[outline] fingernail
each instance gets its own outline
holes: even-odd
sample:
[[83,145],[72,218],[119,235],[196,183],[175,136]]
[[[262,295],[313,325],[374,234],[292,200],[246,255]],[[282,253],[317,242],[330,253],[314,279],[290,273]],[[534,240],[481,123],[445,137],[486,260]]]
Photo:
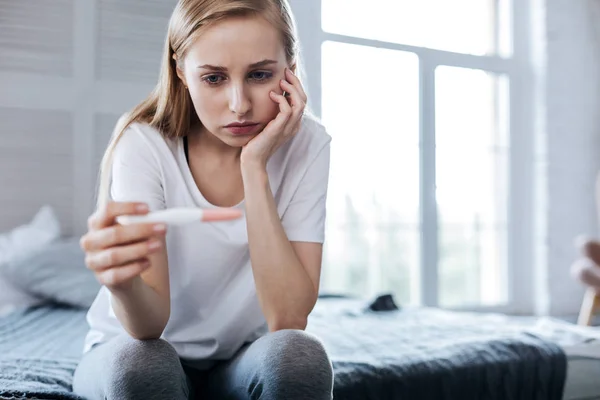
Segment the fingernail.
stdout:
[[155,250],[161,247],[161,242],[157,240],[152,240],[149,244],[148,246],[150,250]]
[[148,206],[145,204],[141,204],[137,205],[136,209],[141,212],[145,212],[149,210]]
[[157,232],[161,233],[166,231],[166,225],[164,224],[156,224],[158,225],[154,225],[153,229],[156,233]]
[[150,261],[148,260],[143,260],[141,264],[143,268],[146,268],[150,266]]

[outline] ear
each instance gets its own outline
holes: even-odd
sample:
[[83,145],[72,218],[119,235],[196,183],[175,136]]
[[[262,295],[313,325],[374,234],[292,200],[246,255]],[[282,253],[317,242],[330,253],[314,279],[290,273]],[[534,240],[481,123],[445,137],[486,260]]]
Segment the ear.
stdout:
[[295,63],[293,64],[288,68],[295,74],[298,72],[296,72],[297,64]]
[[176,69],[176,73],[177,75],[184,85],[186,87],[188,86],[186,80],[185,75],[183,71],[180,67],[180,63],[178,59],[176,54],[173,54],[173,58],[175,61]]

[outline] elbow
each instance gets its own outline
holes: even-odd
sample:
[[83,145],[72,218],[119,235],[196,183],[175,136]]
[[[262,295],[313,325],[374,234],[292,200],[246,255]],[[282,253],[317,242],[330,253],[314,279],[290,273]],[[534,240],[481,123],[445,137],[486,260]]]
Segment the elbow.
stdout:
[[145,334],[140,335],[136,334],[131,334],[132,338],[137,340],[142,341],[156,340],[160,339],[161,335],[151,334]]
[[269,332],[275,332],[281,330],[287,329],[300,330],[305,330],[307,326],[307,317],[278,316],[268,321]]
[[159,323],[143,326],[133,327],[135,326],[128,326],[126,330],[132,338],[141,341],[156,340],[160,339],[166,327],[166,322],[164,323]]
[[130,331],[129,334],[132,338],[137,340],[144,341],[153,340],[157,340],[161,338],[163,332],[162,328],[161,330],[157,330],[144,332],[134,332]]

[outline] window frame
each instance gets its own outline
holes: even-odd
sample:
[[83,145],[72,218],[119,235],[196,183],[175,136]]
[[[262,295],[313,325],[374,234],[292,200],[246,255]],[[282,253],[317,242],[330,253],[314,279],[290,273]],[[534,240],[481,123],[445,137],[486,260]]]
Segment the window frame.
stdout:
[[420,264],[418,270],[411,272],[411,303],[434,307],[439,306],[438,297],[438,223],[435,196],[435,71],[438,66],[450,66],[482,70],[507,76],[509,88],[509,140],[507,234],[507,304],[495,306],[454,307],[450,309],[473,311],[484,311],[520,314],[533,312],[533,239],[533,150],[534,126],[532,89],[534,85],[530,62],[530,40],[533,34],[530,30],[531,0],[506,0],[510,11],[512,54],[508,57],[464,54],[422,47],[324,32],[321,27],[321,0],[291,0],[302,45],[304,81],[309,95],[309,105],[315,115],[321,117],[321,46],[326,41],[380,48],[414,53],[419,59],[420,145],[420,217],[421,227]]

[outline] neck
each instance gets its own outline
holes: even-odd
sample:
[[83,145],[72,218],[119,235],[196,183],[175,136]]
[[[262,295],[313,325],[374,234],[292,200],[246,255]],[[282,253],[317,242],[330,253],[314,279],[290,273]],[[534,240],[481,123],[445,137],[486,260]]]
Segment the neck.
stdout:
[[223,164],[238,164],[240,160],[241,148],[232,147],[224,143],[202,126],[191,131],[188,137],[188,149],[189,153],[202,154],[205,158],[207,155],[214,156]]

